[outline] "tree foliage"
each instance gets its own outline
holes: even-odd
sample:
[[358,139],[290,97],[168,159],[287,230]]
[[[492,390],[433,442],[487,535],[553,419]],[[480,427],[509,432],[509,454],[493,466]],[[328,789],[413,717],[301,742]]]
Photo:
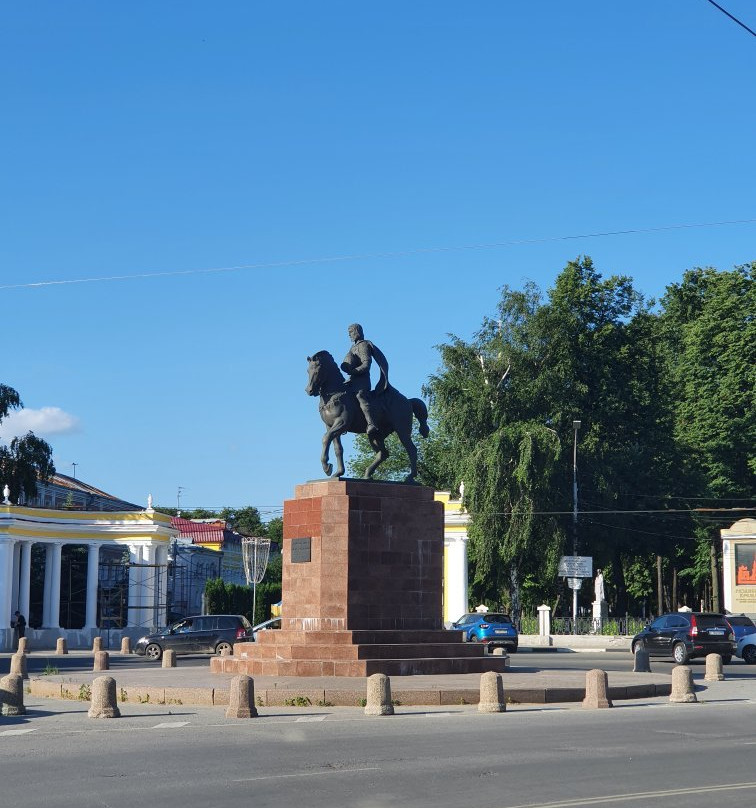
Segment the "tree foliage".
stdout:
[[[546,294],[532,283],[519,290],[503,287],[494,317],[488,317],[470,342],[453,335],[439,349],[442,364],[427,386],[436,433],[436,478],[445,476],[452,491],[464,481],[465,504],[471,514],[470,549],[473,595],[518,611],[524,591],[530,605],[559,591],[555,565],[560,554],[571,553],[573,453],[576,449],[580,518],[577,527],[578,553],[593,555],[595,567],[604,567],[617,612],[648,597],[655,576],[643,566],[658,555],[668,559],[667,568],[687,586],[701,584],[704,566],[700,524],[689,515],[650,515],[649,510],[678,509],[687,497],[753,497],[756,435],[753,389],[756,343],[753,265],[728,273],[694,269],[668,289],[659,309],[643,299],[627,276],[602,277],[587,257],[569,262]],[[575,434],[572,421],[582,422]]]
[[[37,480],[47,480],[56,472],[52,459],[52,449],[48,443],[31,432],[27,432],[24,436],[12,438],[9,445],[0,445],[0,484],[10,486],[10,501],[17,501],[21,494],[27,499],[33,499],[37,493]],[[19,394],[11,387],[0,384],[0,423],[11,411],[23,407]]]

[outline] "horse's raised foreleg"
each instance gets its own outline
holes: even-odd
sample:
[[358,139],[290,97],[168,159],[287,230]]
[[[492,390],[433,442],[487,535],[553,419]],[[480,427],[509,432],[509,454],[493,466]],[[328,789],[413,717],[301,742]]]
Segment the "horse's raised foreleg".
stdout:
[[340,477],[344,475],[343,451],[341,441],[341,436],[346,430],[346,420],[343,418],[338,418],[326,432],[323,438],[321,461],[324,472],[328,476],[332,476],[333,469],[332,465],[329,461],[329,452],[331,444],[333,443],[337,466],[335,476]]

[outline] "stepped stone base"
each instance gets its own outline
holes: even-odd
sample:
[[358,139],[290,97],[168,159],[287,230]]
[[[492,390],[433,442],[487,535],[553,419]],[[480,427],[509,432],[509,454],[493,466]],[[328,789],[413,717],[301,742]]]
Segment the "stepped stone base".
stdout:
[[211,658],[211,672],[268,676],[340,676],[365,677],[377,672],[395,676],[408,675],[479,673],[490,671],[505,672],[510,664],[507,657],[487,656],[483,645],[462,642],[462,631],[312,631],[284,630],[259,633],[256,643],[236,643],[233,657]]
[[393,675],[469,673],[507,670],[508,657],[486,657],[483,645],[462,643],[462,633],[442,629],[443,506],[433,498],[433,490],[427,487],[347,479],[316,481],[297,486],[295,498],[284,503],[282,602],[281,630],[259,632],[255,643],[236,643],[233,656],[211,659],[212,672],[280,676],[340,676],[363,677],[378,673]]

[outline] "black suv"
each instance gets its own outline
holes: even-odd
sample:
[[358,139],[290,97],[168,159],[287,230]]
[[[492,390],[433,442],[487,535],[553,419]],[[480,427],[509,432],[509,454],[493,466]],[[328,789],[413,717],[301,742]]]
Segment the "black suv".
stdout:
[[142,637],[135,645],[134,652],[153,660],[159,660],[165,650],[173,650],[176,654],[219,653],[227,649],[232,649],[236,641],[252,641],[253,633],[251,623],[242,615],[204,615],[187,617],[159,632]]
[[633,654],[640,643],[645,646],[650,656],[671,658],[678,664],[686,664],[688,660],[697,657],[704,657],[710,653],[719,653],[724,664],[730,662],[735,649],[734,633],[724,614],[700,612],[675,612],[658,617],[633,638],[631,647]]

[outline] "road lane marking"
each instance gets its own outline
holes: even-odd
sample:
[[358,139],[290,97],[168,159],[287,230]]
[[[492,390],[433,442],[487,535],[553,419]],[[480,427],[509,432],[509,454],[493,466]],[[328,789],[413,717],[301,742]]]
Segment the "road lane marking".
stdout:
[[380,771],[380,767],[365,767],[367,768],[339,769],[332,769],[319,771],[285,774],[262,776],[234,780],[231,782],[240,783],[253,782],[257,781],[289,778],[313,776],[339,774],[351,774],[370,771]]
[[189,725],[190,722],[186,721],[181,722],[164,722],[159,724],[152,727],[152,729],[175,728],[183,727]]
[[516,806],[509,806],[506,808],[571,808],[579,806],[597,805],[627,801],[646,800],[653,798],[688,795],[741,790],[756,789],[756,782],[746,782],[707,786],[631,793],[627,794],[619,794],[580,798],[562,801],[543,803],[529,803]]
[[308,716],[298,717],[296,720],[297,723],[306,722],[319,722],[325,720],[326,715],[317,715],[315,716]]
[[7,730],[0,732],[0,736],[10,736],[27,734],[36,731],[37,728],[25,728],[19,729]]

